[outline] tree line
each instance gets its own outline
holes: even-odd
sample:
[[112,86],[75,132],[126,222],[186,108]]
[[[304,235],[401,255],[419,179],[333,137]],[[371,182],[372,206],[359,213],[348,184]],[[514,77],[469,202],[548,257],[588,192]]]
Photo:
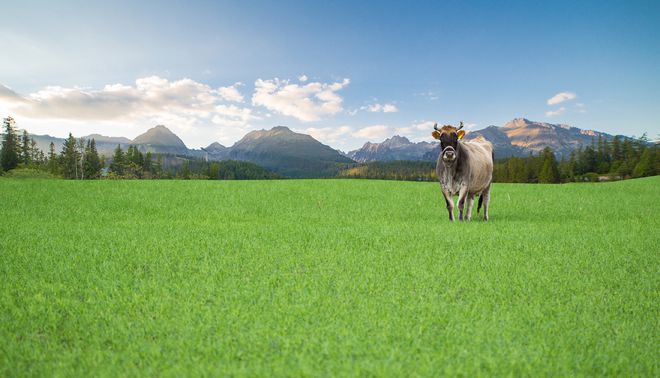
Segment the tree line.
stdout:
[[338,176],[340,178],[380,179],[389,180],[412,181],[436,181],[435,166],[435,162],[423,161],[402,161],[376,161],[367,163],[357,164],[339,171]]
[[205,159],[167,154],[154,154],[150,152],[142,152],[135,146],[128,146],[125,152],[119,144],[115,149],[113,156],[107,160],[97,152],[95,139],[76,138],[70,133],[59,152],[55,151],[55,145],[51,141],[47,155],[39,149],[34,139],[25,130],[20,137],[15,129],[15,121],[11,116],[3,119],[3,135],[0,153],[0,173],[20,168],[42,171],[57,177],[84,180],[104,178],[109,179],[208,179],[231,180],[266,179],[279,179],[281,176],[253,163],[229,160],[225,161],[206,161]]
[[644,134],[641,138],[623,138],[618,136],[609,140],[600,136],[597,141],[593,138],[591,144],[586,146],[580,146],[569,155],[558,160],[550,148],[546,148],[539,154],[526,157],[512,157],[496,161],[494,167],[494,182],[530,183],[549,183],[615,180],[652,176],[660,174],[660,147],[657,143],[652,144]]
[[3,120],[3,134],[2,149],[0,153],[0,166],[3,171],[9,171],[16,168],[24,168],[41,170],[57,176],[72,179],[99,179],[104,162],[98,154],[94,139],[88,140],[74,138],[71,133],[65,141],[59,155],[55,150],[54,143],[50,143],[49,150],[46,154],[38,148],[35,140],[24,130],[22,136],[18,136],[15,127],[15,122],[12,117],[8,117]]
[[[0,173],[18,168],[35,169],[68,179],[218,179],[222,180],[261,179],[274,179],[283,177],[255,164],[231,160],[210,162],[200,158],[143,152],[135,146],[128,146],[125,152],[118,144],[112,157],[107,161],[97,152],[95,139],[76,138],[70,133],[59,152],[55,151],[55,145],[51,142],[47,154],[37,148],[37,142],[25,131],[18,136],[13,118],[8,117],[3,120],[3,137],[0,155]],[[610,139],[600,137],[589,145],[579,147],[566,157],[558,158],[548,146],[538,154],[525,157],[513,157],[495,160],[493,176],[494,182],[531,183],[555,183],[577,181],[615,180],[660,175],[660,146],[656,143],[652,145],[644,135],[639,139],[617,137]],[[417,181],[436,181],[435,162],[423,161],[380,161],[363,164],[350,164],[339,170],[336,177]]]
[[[660,174],[660,146],[649,142],[645,135],[638,139],[617,137],[610,140],[600,137],[589,145],[584,147],[580,146],[568,156],[558,159],[552,149],[547,147],[538,154],[525,157],[512,157],[495,160],[494,165],[493,178],[494,182],[528,183],[554,183],[614,180],[651,176]],[[382,179],[416,181],[436,181],[435,162],[423,161],[379,161],[354,165],[340,171],[338,177],[347,178]]]

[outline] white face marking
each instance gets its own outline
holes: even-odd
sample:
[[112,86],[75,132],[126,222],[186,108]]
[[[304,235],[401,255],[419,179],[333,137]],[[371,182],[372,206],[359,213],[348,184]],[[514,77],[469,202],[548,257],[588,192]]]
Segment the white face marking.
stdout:
[[447,146],[441,151],[443,161],[449,163],[453,162],[456,160],[457,156],[456,150],[451,146]]

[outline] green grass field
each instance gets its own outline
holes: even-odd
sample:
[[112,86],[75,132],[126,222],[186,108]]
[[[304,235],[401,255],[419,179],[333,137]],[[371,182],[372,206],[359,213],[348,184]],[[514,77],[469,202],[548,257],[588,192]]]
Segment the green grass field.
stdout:
[[449,223],[437,183],[345,180],[225,181],[85,181],[0,179],[0,376],[101,376],[264,375],[310,376],[569,375],[660,376],[660,177],[612,183],[551,185],[495,184],[493,191],[490,222]]

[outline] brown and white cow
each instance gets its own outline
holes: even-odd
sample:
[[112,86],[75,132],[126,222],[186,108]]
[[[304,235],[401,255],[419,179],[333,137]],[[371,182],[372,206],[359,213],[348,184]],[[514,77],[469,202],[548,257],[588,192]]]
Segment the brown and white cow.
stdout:
[[[454,206],[453,195],[458,195],[459,220],[470,220],[475,195],[479,195],[478,213],[483,202],[484,210],[484,222],[489,218],[488,212],[493,171],[493,145],[481,136],[469,141],[462,140],[465,134],[462,121],[459,128],[447,124],[439,129],[435,123],[432,136],[441,142],[441,151],[436,164],[436,172],[446,204],[450,220],[455,221],[453,212]],[[464,218],[464,207],[467,201],[467,211]]]

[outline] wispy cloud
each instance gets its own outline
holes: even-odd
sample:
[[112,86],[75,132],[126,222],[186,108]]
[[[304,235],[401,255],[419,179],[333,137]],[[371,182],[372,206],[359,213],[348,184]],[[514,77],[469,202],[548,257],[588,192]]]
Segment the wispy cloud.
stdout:
[[308,81],[308,76],[304,74],[303,74],[299,76],[298,75],[298,79],[300,82],[304,82]]
[[549,99],[547,100],[547,104],[550,105],[554,105],[567,101],[573,100],[577,98],[576,94],[572,92],[560,92],[555,95]]
[[560,115],[564,113],[565,113],[566,109],[565,107],[560,107],[559,109],[548,111],[545,113],[546,117],[552,117]]
[[21,96],[10,88],[0,83],[0,102],[10,105],[26,102],[26,100]]
[[179,121],[185,119],[185,124],[206,123],[210,120],[215,124],[237,126],[246,126],[251,119],[256,119],[250,108],[240,108],[234,105],[228,106],[222,102],[228,99],[236,101],[238,97],[226,89],[234,86],[214,89],[207,85],[190,79],[184,79],[173,81],[156,76],[137,79],[133,85],[110,84],[98,89],[71,87],[49,86],[25,96],[20,96],[6,87],[0,87],[0,102],[6,103],[10,110],[21,116],[34,119],[57,119],[77,121],[111,121],[128,122],[147,119],[155,120],[170,117]]
[[277,78],[270,80],[256,79],[254,93],[252,97],[252,105],[263,106],[270,110],[284,115],[293,117],[304,122],[317,121],[326,116],[337,114],[343,110],[342,105],[343,99],[337,92],[351,83],[349,79],[344,79],[340,82],[328,83],[312,82],[304,85],[292,84],[287,80],[281,80]]
[[430,134],[433,129],[433,125],[436,123],[432,121],[425,121],[414,123],[408,126],[397,128],[395,130],[397,134],[404,136],[411,137],[417,137],[420,133],[425,132],[430,135]]
[[380,139],[387,137],[391,133],[388,127],[384,125],[374,125],[372,126],[364,127],[351,134],[355,137],[369,139],[369,140]]
[[[430,136],[432,131],[433,131],[433,127],[436,122],[434,121],[418,121],[411,124],[407,126],[401,127],[395,129],[396,134],[407,137],[412,141],[416,141],[431,140]],[[466,122],[464,125],[464,130],[471,131],[475,129],[479,124]]]
[[425,98],[431,101],[435,101],[439,100],[439,94],[436,92],[432,91],[428,91],[426,92],[414,93],[414,96],[420,96]]
[[311,135],[314,138],[325,143],[333,143],[339,140],[348,136],[353,132],[353,128],[349,126],[343,125],[345,126],[333,127],[315,128],[313,127],[297,130],[296,131]]
[[236,102],[240,103],[244,102],[244,98],[242,94],[238,91],[238,87],[244,85],[240,81],[230,86],[218,88],[218,94],[224,99],[228,101]]
[[398,112],[398,108],[394,104],[388,103],[390,104],[385,104],[375,103],[365,106],[363,106],[359,109],[364,110],[365,110],[369,112],[376,112],[391,113]]

